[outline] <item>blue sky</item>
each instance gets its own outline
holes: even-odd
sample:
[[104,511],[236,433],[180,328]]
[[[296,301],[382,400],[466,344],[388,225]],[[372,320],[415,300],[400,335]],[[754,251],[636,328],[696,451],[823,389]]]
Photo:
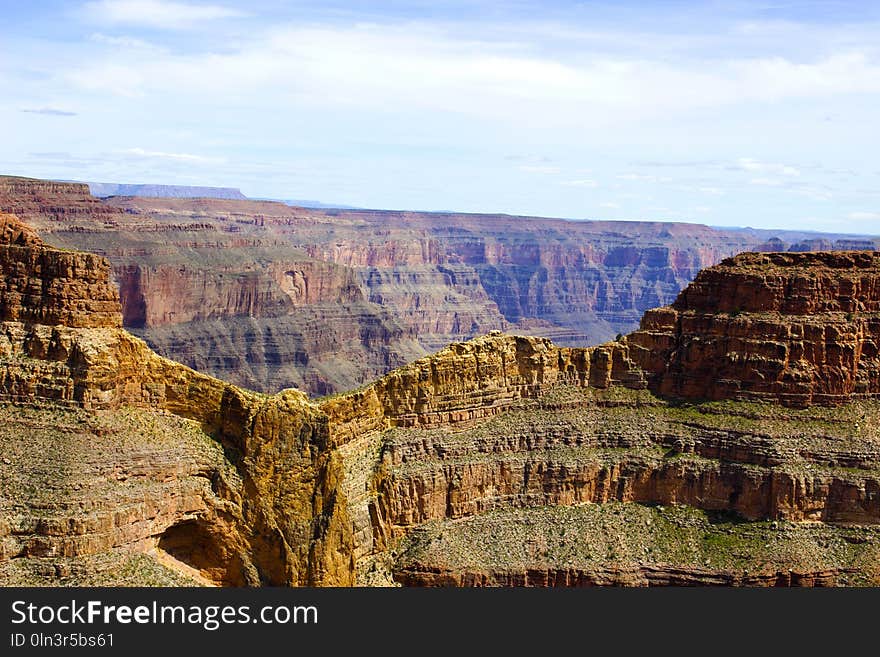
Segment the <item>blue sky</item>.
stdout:
[[116,182],[235,186],[249,196],[314,199],[364,207],[514,213],[594,219],[676,220],[721,225],[880,233],[880,2],[817,1],[635,2],[490,1],[344,2],[99,0],[85,2],[0,0],[1,172],[39,177]]

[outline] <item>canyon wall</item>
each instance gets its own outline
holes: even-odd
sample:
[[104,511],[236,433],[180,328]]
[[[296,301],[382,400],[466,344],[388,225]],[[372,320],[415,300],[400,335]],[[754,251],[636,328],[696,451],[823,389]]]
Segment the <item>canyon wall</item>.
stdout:
[[[121,327],[123,308],[110,264],[103,256],[53,249],[15,216],[0,216],[0,260],[3,276],[0,340],[0,581],[6,583],[188,583],[232,585],[697,585],[880,585],[880,401],[877,354],[880,301],[880,260],[871,252],[747,253],[705,270],[669,305],[647,312],[638,331],[595,347],[559,346],[547,339],[493,332],[411,362],[351,392],[313,403],[297,389],[270,395],[245,390],[160,356]],[[364,330],[382,328],[354,268],[326,261],[241,234],[240,226],[272,223],[303,234],[326,230],[320,218],[271,215],[265,203],[260,217],[235,212],[237,201],[224,201],[223,219],[211,231],[178,200],[180,215],[146,218],[122,201],[113,220],[135,235],[164,235],[162,260],[148,266],[167,267],[194,248],[213,254],[226,239],[249,242],[248,258],[227,260],[204,276],[246,272],[260,258],[271,296],[253,295],[241,335],[260,333],[262,377],[287,358],[306,358],[320,349],[316,339],[298,354],[266,351],[281,323],[319,309],[339,319],[315,318],[311,331],[326,343],[355,339],[325,327],[344,324],[358,305],[357,341],[389,342]],[[89,227],[88,213],[60,213],[46,223],[45,235],[89,236],[114,253],[136,253],[129,236],[115,241]],[[153,327],[167,331],[229,319],[205,318]],[[476,294],[477,285],[455,268],[459,293]],[[403,218],[419,230],[434,219],[419,215]],[[430,272],[405,248],[407,267]],[[269,298],[288,304],[278,316]],[[429,240],[418,251],[433,259]],[[471,258],[483,257],[471,240]],[[316,285],[314,271],[331,283]],[[417,285],[408,272],[401,285]]]
[[632,356],[646,370],[653,373],[650,385],[662,394],[693,398],[768,398],[788,404],[804,406],[814,403],[844,402],[860,396],[876,396],[880,389],[880,256],[876,252],[831,252],[827,253],[741,254],[699,274],[672,306],[646,312],[639,330],[626,339]]
[[581,222],[500,215],[304,209],[273,202],[208,198],[92,198],[85,185],[0,177],[0,211],[18,212],[54,246],[100,254],[110,259],[120,292],[124,323],[163,355],[236,384],[270,392],[293,386],[318,396],[360,386],[397,367],[446,345],[497,330],[549,337],[565,347],[597,344],[634,330],[645,310],[670,304],[700,270],[738,252],[834,247],[864,248],[874,243],[841,242],[837,235],[811,239],[799,234],[716,230],[705,226],[655,222]]
[[[848,581],[854,571],[875,584],[880,570],[880,391],[868,382],[877,382],[876,286],[880,279],[875,253],[831,253],[817,254],[745,254],[702,272],[671,307],[648,311],[638,332],[595,348],[561,348],[544,339],[495,334],[450,347],[396,371],[364,389],[321,403],[330,420],[331,435],[343,454],[360,582],[395,581],[410,585],[647,585],[670,584],[825,585]],[[570,537],[560,544],[553,516],[528,527],[538,552],[513,559],[523,538],[513,530],[536,509],[585,508],[620,504],[651,508],[661,505],[697,510],[683,528],[702,527],[693,552],[636,539],[624,526],[618,527],[623,543],[598,556],[588,540],[581,548],[592,557],[570,552],[567,541],[602,536],[607,521],[577,510],[561,533]],[[865,541],[858,567],[816,546]],[[789,367],[812,368],[807,388],[792,391]],[[768,349],[791,350],[798,358],[766,365]],[[475,550],[470,525],[491,531]],[[766,541],[785,552],[770,558],[757,542]],[[852,525],[866,528],[867,538],[844,536]],[[690,386],[672,386],[682,375]]]
[[[89,558],[111,550],[142,552],[165,546],[210,581],[229,584],[351,584],[350,530],[343,498],[337,492],[341,465],[327,446],[329,435],[326,419],[301,392],[289,390],[270,397],[242,390],[155,355],[143,342],[122,330],[120,308],[107,261],[95,255],[63,252],[37,244],[22,247],[14,243],[0,245],[6,289],[0,333],[0,400],[29,408],[33,424],[20,440],[4,434],[1,448],[17,458],[4,457],[3,490],[14,502],[0,504],[0,561],[7,570],[32,558]],[[144,433],[145,444],[130,454],[118,444],[105,452],[90,452],[65,433],[64,424],[77,418],[82,421],[108,425],[94,436],[100,441],[109,432],[123,442]],[[71,454],[45,471],[37,467],[46,456],[28,451],[35,426],[56,436],[48,454],[71,448]],[[19,288],[51,290],[45,304],[32,303],[31,297],[8,293]],[[94,488],[65,473],[69,457],[96,483]],[[175,431],[169,440],[149,439],[157,423]],[[27,486],[8,488],[6,482],[29,472],[33,478]],[[134,412],[141,426],[126,426]],[[26,422],[12,414],[12,429]],[[89,433],[85,428],[71,432],[80,437]]]
[[[156,355],[140,340],[120,328],[121,310],[105,259],[45,247],[13,217],[6,217],[0,260],[9,289],[53,289],[51,311],[31,315],[8,294],[0,330],[0,520],[0,579],[8,583],[188,583],[235,585],[656,585],[699,584],[813,586],[880,583],[880,391],[854,384],[823,392],[839,383],[833,367],[826,382],[818,360],[811,361],[817,376],[809,404],[793,404],[785,368],[750,395],[751,369],[730,369],[740,386],[667,389],[666,378],[705,370],[683,354],[691,343],[717,345],[705,353],[718,363],[760,363],[767,346],[806,311],[811,323],[839,327],[831,339],[860,334],[859,358],[847,362],[850,382],[873,379],[872,335],[857,327],[875,325],[878,271],[874,254],[748,254],[701,273],[670,307],[648,313],[639,332],[596,347],[561,347],[544,338],[491,333],[410,363],[357,390],[316,404],[294,389],[269,396],[239,388]],[[749,319],[751,341],[732,342],[715,327]],[[677,314],[702,318],[659,325],[653,317]],[[845,352],[845,342],[825,342],[823,354]]]

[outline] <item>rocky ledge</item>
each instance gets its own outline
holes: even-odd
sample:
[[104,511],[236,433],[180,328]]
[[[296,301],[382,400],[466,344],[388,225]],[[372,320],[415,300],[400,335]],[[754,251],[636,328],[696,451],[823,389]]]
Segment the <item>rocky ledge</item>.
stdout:
[[742,254],[701,272],[671,306],[647,311],[638,330],[627,338],[630,357],[649,374],[651,387],[660,394],[689,398],[760,398],[798,406],[844,402],[880,395],[880,254],[873,252],[828,252],[824,253]]
[[493,333],[413,362],[356,391],[314,403],[293,389],[269,396],[247,391],[160,357],[120,327],[121,313],[104,258],[47,248],[15,218],[6,217],[0,253],[4,276],[0,342],[0,576],[4,583],[303,585],[397,584],[418,585],[539,585],[640,584],[824,585],[880,583],[880,401],[877,396],[877,256],[866,254],[745,254],[703,272],[672,306],[648,312],[638,332],[595,348],[561,348],[546,339]]

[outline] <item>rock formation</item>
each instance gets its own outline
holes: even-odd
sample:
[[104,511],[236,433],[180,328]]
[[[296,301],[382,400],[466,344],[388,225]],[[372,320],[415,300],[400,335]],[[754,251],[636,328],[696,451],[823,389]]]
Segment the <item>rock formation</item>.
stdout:
[[[351,584],[350,525],[343,501],[336,493],[340,471],[339,460],[327,447],[329,434],[326,419],[301,392],[288,390],[271,397],[248,392],[159,357],[140,340],[122,330],[120,308],[107,261],[95,255],[63,252],[36,243],[25,245],[0,244],[4,278],[3,314],[0,326],[0,400],[33,409],[21,416],[13,413],[4,430],[4,485],[0,524],[0,555],[9,578],[20,577],[34,558],[38,567],[60,558],[49,572],[68,572],[72,566],[64,560],[90,559],[112,550],[142,552],[165,547],[213,582],[233,584]],[[108,450],[94,453],[86,447],[94,439]],[[48,463],[37,447],[46,449],[60,461]],[[41,432],[50,438],[46,446],[31,437]],[[126,441],[136,446],[132,455],[123,447]],[[15,479],[29,482],[27,486],[10,484]],[[77,463],[71,475],[67,462]]]
[[118,290],[109,281],[109,267],[105,260],[92,254],[78,253],[66,253],[42,246],[36,234],[13,215],[0,215],[0,244],[3,248],[0,258],[0,321],[19,321],[46,324],[61,324],[72,327],[121,327]]
[[[494,335],[455,345],[394,372],[368,387],[321,404],[346,464],[346,482],[360,582],[395,581],[410,585],[522,585],[675,584],[820,585],[880,581],[880,390],[851,383],[876,380],[878,259],[871,253],[745,254],[702,272],[671,307],[648,312],[638,332],[597,348],[561,348],[544,339]],[[620,503],[650,509],[659,504],[709,513],[651,540],[618,524],[620,544],[601,550],[595,546],[607,540],[608,518],[574,510],[560,540],[554,516],[536,519],[530,509],[587,509]],[[811,331],[791,325],[807,320],[825,339],[797,353],[825,353],[824,361],[811,360],[815,390],[804,397],[791,394],[787,369],[764,366],[768,344],[786,335],[785,349],[795,349]],[[847,353],[847,336],[860,336],[842,379],[826,354]],[[528,521],[536,553],[517,556],[525,539],[513,529]],[[852,543],[865,547],[844,560],[834,551]],[[680,372],[693,384],[672,389],[666,381]],[[706,346],[700,362],[685,355],[691,343]],[[750,386],[755,368],[764,368],[763,387]],[[580,541],[589,558],[571,548],[567,541]],[[742,322],[739,334],[729,332],[730,321]],[[722,373],[737,385],[716,385]]]
[[[0,582],[29,584],[440,585],[877,585],[880,581],[880,402],[877,355],[880,320],[880,262],[874,253],[746,253],[703,271],[670,306],[647,312],[638,331],[597,347],[558,346],[546,338],[491,333],[415,361],[353,391],[314,403],[296,389],[269,395],[248,391],[158,356],[141,340],[121,328],[122,309],[107,259],[48,247],[16,217],[4,216],[0,251],[3,275],[0,343]],[[285,259],[279,286],[290,303],[316,293],[328,305],[345,305],[320,295],[346,286],[314,287]]]
[[661,394],[693,398],[769,398],[793,405],[850,401],[853,397],[876,396],[880,390],[880,255],[876,252],[833,252],[829,253],[743,254],[702,272],[671,306],[647,312],[639,329],[626,340],[633,358],[647,371],[652,372],[651,386]]
[[[276,202],[210,198],[93,198],[85,185],[0,177],[0,209],[23,216],[51,245],[107,256],[120,291],[124,324],[163,355],[220,378],[266,392],[294,386],[316,396],[356,387],[445,345],[497,330],[544,336],[569,347],[597,344],[635,329],[644,310],[669,304],[698,271],[740,251],[804,249],[843,244],[830,235],[804,243],[802,234],[782,233],[784,239],[753,231],[723,231],[696,225],[642,222],[581,222],[509,216],[293,208]],[[850,247],[865,248],[874,244],[849,241]]]

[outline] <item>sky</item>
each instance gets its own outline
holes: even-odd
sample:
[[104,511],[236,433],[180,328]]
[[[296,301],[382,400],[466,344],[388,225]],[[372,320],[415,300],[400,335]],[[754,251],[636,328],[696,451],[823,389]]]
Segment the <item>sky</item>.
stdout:
[[0,173],[69,180],[238,187],[249,197],[314,200],[369,208],[511,213],[586,219],[682,221],[721,225],[880,234],[880,3],[858,0],[689,2],[657,0],[603,2],[420,0],[411,2],[183,0],[0,0]]

